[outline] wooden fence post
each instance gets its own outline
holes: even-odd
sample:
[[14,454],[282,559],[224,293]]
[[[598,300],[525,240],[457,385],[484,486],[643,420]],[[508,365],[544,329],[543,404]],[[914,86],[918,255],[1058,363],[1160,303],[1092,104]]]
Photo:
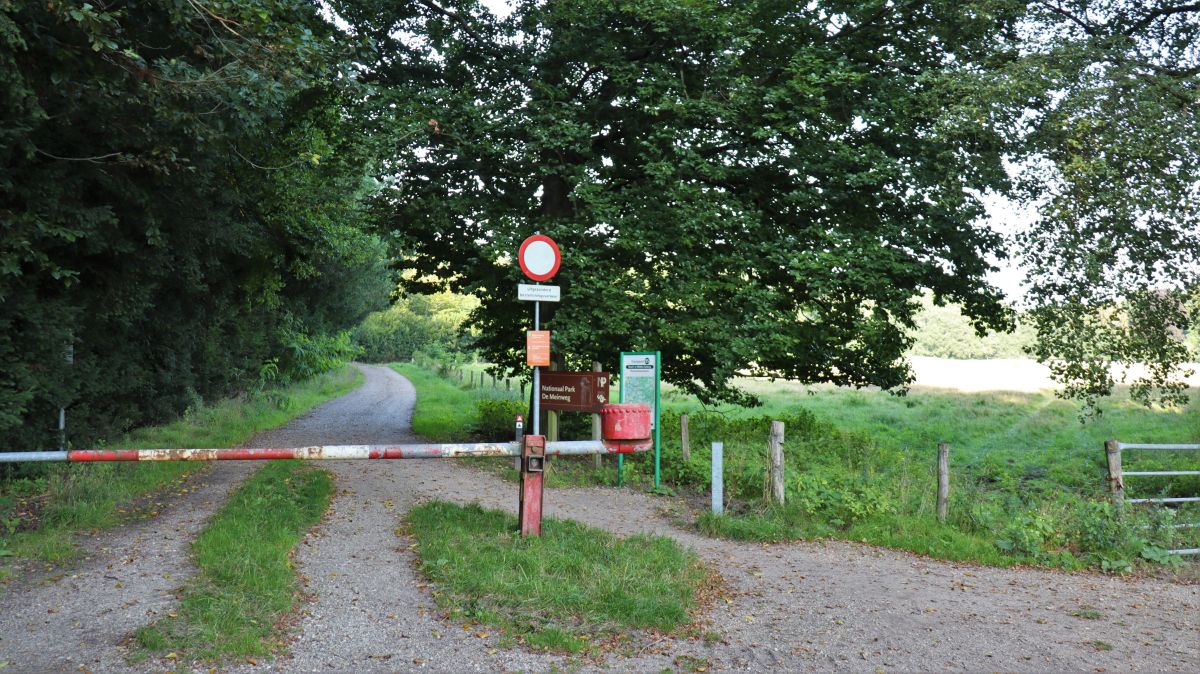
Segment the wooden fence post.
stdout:
[[680,417],[681,438],[682,458],[686,464],[690,459],[689,416],[683,413]]
[[[546,440],[553,442],[559,440],[559,413],[556,411],[547,411],[546,428]],[[558,371],[558,365],[556,361],[552,361],[549,370],[554,371]]]
[[938,481],[937,504],[937,517],[939,522],[945,522],[948,511],[949,477],[949,443],[942,442],[938,444]]
[[1107,440],[1105,444],[1105,451],[1107,460],[1109,488],[1114,505],[1119,507],[1123,505],[1125,499],[1122,472],[1121,445],[1117,440]]
[[784,422],[778,421],[772,421],[769,442],[771,466],[770,472],[773,498],[774,502],[782,505],[785,499],[784,478],[784,456],[783,452],[784,432]]
[[[602,427],[600,414],[592,414],[592,439],[597,441],[602,439]],[[603,455],[597,452],[594,456],[594,467],[600,470],[603,466]],[[599,372],[603,369],[600,361],[592,361],[592,371]],[[605,397],[607,400],[607,392],[605,392]]]

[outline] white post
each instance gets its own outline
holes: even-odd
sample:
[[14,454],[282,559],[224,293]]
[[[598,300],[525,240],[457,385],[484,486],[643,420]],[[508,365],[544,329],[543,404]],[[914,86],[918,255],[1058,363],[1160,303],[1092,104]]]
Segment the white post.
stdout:
[[712,442],[712,475],[711,479],[712,485],[712,512],[715,514],[723,514],[723,443],[719,442]]

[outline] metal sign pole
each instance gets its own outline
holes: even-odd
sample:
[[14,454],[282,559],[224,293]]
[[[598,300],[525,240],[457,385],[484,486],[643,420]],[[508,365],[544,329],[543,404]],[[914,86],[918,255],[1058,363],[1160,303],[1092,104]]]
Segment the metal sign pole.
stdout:
[[[532,409],[533,423],[533,435],[540,435],[540,366],[534,366],[532,389],[533,389],[533,405]],[[534,331],[540,331],[540,301],[534,301],[535,312]]]

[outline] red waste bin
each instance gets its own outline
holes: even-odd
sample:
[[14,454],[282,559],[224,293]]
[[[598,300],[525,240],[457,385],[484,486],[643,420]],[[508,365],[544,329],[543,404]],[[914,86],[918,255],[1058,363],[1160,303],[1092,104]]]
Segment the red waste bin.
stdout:
[[604,440],[643,440],[648,439],[652,436],[650,409],[646,404],[610,404],[604,406],[601,411],[602,427],[602,436]]

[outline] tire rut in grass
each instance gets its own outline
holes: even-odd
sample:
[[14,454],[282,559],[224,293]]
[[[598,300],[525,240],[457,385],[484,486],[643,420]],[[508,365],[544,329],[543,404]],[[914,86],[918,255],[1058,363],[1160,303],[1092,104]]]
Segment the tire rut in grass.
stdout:
[[164,497],[159,514],[81,539],[84,555],[75,562],[58,569],[35,569],[12,581],[0,599],[0,661],[11,663],[13,671],[78,672],[82,667],[92,671],[121,671],[127,669],[123,644],[132,630],[175,608],[177,588],[196,571],[190,559],[190,544],[207,520],[255,466],[238,463],[220,463],[188,478],[179,490]]

